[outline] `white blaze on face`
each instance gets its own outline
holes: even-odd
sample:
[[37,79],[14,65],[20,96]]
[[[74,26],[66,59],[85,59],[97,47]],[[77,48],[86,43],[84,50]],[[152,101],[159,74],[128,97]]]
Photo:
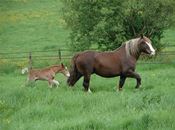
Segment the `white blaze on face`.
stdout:
[[67,71],[66,76],[69,77],[70,77],[70,74],[66,66],[65,68]]
[[151,52],[151,55],[155,55],[155,51],[151,44],[152,43],[146,42],[147,46],[148,45]]

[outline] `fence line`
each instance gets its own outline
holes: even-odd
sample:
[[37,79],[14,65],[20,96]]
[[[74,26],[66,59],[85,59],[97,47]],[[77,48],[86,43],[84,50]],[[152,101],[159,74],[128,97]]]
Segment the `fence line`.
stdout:
[[[64,59],[66,57],[71,57],[74,55],[66,54],[62,54],[61,51],[56,51],[58,52],[57,56],[56,54],[50,55],[33,55],[31,52],[32,56],[32,57],[39,58],[39,57],[44,58],[42,57],[49,58],[56,58],[56,57],[60,59]],[[26,56],[11,56],[7,55],[9,56],[5,56],[1,55],[4,57],[0,57],[0,59],[23,59],[28,58],[27,54]],[[170,52],[172,53],[166,52],[161,52],[163,53],[158,53],[158,55],[175,55],[175,51],[174,53]]]
[[[58,60],[60,61],[65,59],[66,60],[71,59],[73,56],[72,52],[71,54],[63,54],[63,52],[70,52],[70,50],[68,49],[57,49],[55,50],[51,50],[41,51],[43,50],[39,51],[40,50],[36,51],[27,52],[23,51],[25,52],[15,52],[9,53],[11,52],[4,52],[6,53],[2,52],[0,54],[0,60],[4,60],[17,61],[28,61],[30,66],[31,64],[32,66],[32,62],[33,58],[35,60]],[[172,62],[160,62],[162,61],[158,62],[157,61],[149,62],[144,62],[142,61],[137,63],[142,64],[175,64],[175,61],[174,63]],[[157,54],[159,56],[166,55],[164,56],[172,55],[174,56],[175,55],[175,51],[164,51]],[[45,54],[50,52],[52,52],[55,54],[47,54],[47,55]],[[93,48],[94,50],[96,49],[94,48]]]
[[[141,61],[140,60],[136,63],[141,64],[175,64],[175,62],[163,62],[151,61],[153,62],[147,61],[149,62]],[[53,58],[32,58],[35,60],[40,61],[44,61],[55,60],[59,61],[57,60],[61,61],[57,58],[59,57],[55,57]],[[73,58],[71,57],[65,57],[64,60],[70,60]],[[20,61],[24,61],[29,62],[27,58],[23,59],[20,59]],[[10,61],[14,62],[15,61],[19,61],[19,59],[11,59]]]
[[28,54],[29,52],[34,53],[38,53],[39,52],[43,53],[52,52],[58,52],[59,50],[63,52],[64,51],[71,51],[67,49],[58,49],[56,50],[50,50],[42,51],[44,50],[32,51],[28,51],[18,52],[20,51],[12,52],[0,52],[0,55],[9,54]]

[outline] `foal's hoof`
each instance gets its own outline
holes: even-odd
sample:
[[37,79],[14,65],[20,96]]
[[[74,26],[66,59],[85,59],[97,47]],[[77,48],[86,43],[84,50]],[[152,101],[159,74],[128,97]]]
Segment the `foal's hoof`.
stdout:
[[51,90],[53,86],[51,85],[48,86]]

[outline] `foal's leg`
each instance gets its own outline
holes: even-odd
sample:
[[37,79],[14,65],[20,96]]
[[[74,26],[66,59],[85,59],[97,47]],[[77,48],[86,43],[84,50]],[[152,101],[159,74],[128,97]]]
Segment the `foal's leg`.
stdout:
[[133,71],[129,71],[127,74],[127,77],[135,78],[137,82],[137,83],[135,88],[139,88],[139,87],[141,84],[141,78],[139,74]]
[[54,79],[52,80],[54,84],[58,87],[60,83],[56,80]]
[[92,93],[91,92],[91,91],[89,87],[90,78],[90,74],[86,74],[88,75],[84,75],[84,79],[83,84],[85,91]]
[[36,80],[34,77],[29,77],[31,76],[27,77],[27,82],[26,80],[25,86],[29,86],[34,87],[34,84]]
[[48,79],[48,83],[50,88],[52,88],[54,83],[52,79]]
[[120,78],[118,90],[121,91],[126,79],[126,77],[122,75],[121,74]]

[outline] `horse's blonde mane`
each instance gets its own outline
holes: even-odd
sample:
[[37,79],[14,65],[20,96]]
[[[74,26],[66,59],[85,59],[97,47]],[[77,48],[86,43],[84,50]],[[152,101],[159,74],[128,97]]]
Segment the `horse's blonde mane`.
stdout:
[[127,56],[128,57],[132,55],[135,56],[138,54],[139,50],[138,46],[139,42],[139,38],[135,38],[137,39],[132,39],[126,42],[125,43],[125,48]]

